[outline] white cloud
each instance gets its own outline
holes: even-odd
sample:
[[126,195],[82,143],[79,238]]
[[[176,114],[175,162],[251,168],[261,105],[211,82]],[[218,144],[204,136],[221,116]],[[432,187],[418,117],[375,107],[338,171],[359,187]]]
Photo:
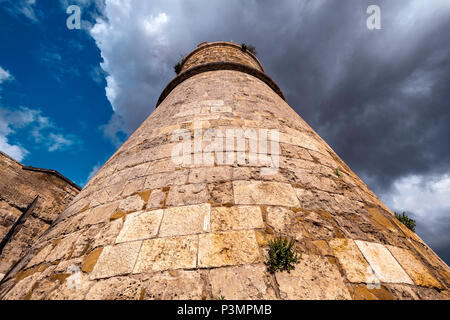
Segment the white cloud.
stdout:
[[[76,136],[68,134],[63,134],[53,123],[48,117],[44,116],[41,110],[23,107],[12,109],[7,108],[0,105],[0,150],[6,153],[18,161],[22,161],[30,152],[20,144],[11,142],[14,135],[20,131],[25,130],[29,139],[33,140],[34,145],[40,148],[45,148],[50,152],[60,151],[81,144],[81,142]],[[5,81],[13,78],[11,74],[0,66],[0,84]],[[21,140],[25,142],[26,138]]]
[[[37,12],[35,7],[36,3],[36,0],[16,0],[12,1],[4,0],[0,0],[0,4],[5,7],[5,10],[9,12],[13,16],[19,18],[26,17],[30,21],[34,23],[38,22]],[[7,4],[1,4],[3,2],[7,2]]]
[[18,145],[13,145],[9,144],[7,138],[4,136],[0,135],[0,151],[1,151],[7,154],[11,157],[18,161],[22,161],[29,152],[25,149]]
[[100,169],[103,166],[99,163],[97,163],[92,169],[88,176],[86,183],[90,181],[96,174]]
[[417,222],[416,232],[431,246],[437,249],[449,246],[448,229],[450,226],[450,173],[436,176],[430,175],[412,175],[407,177],[401,178],[394,182],[392,190],[381,195],[383,202],[394,211],[399,212],[408,212]]
[[12,77],[10,73],[6,70],[4,70],[0,65],[0,84],[5,81],[10,80],[12,80]]

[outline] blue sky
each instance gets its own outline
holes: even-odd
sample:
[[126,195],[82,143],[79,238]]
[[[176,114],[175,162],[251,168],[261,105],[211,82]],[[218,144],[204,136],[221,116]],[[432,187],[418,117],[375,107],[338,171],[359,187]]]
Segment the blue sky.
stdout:
[[[266,72],[278,83],[290,104],[394,212],[405,211],[417,221],[417,232],[445,261],[450,262],[450,150],[448,140],[450,133],[450,43],[447,38],[450,27],[450,2],[446,0],[338,0],[292,0],[286,1],[226,0],[0,0],[0,148],[25,164],[57,170],[82,187],[91,176],[152,111],[161,91],[174,76],[173,64],[203,41],[233,41],[255,45]],[[82,11],[82,30],[68,30],[66,8],[72,4],[79,5]],[[366,9],[370,3],[381,7],[381,30],[368,30]]]
[[[94,167],[104,163],[116,148],[102,133],[100,126],[107,123],[113,112],[105,93],[105,79],[100,65],[101,59],[100,52],[93,39],[85,30],[69,30],[66,26],[67,15],[62,5],[55,5],[55,1],[40,1],[33,8],[37,19],[31,19],[25,15],[13,10],[17,9],[7,3],[1,2],[0,19],[1,23],[0,40],[4,49],[0,50],[0,67],[10,75],[0,83],[0,108],[3,122],[7,121],[8,133],[6,137],[8,145],[21,147],[22,152],[12,152],[13,156],[25,164],[56,170],[83,186]],[[90,19],[87,15],[82,19]]]

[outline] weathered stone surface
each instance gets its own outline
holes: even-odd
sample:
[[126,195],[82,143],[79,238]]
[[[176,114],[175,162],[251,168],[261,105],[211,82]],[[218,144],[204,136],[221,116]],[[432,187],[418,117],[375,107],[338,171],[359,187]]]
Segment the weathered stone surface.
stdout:
[[164,217],[163,217],[159,233],[159,237],[166,237],[197,234],[211,231],[210,230],[210,214],[211,208],[210,204],[203,204],[199,205],[196,205],[180,207],[173,207],[164,210]]
[[209,295],[207,289],[206,275],[201,270],[195,271],[174,270],[171,271],[155,274],[148,280],[146,286],[145,299],[156,300],[196,300],[215,299]]
[[412,280],[409,277],[395,259],[389,251],[382,244],[355,240],[356,244],[361,251],[365,258],[369,263],[375,274],[382,282],[393,283],[400,283],[413,284]]
[[102,205],[89,210],[83,222],[84,225],[92,225],[103,222],[109,221],[110,218],[117,209],[119,204],[118,202],[114,202],[106,205]]
[[212,208],[211,213],[211,231],[214,232],[220,231],[239,230],[247,229],[264,228],[264,222],[262,217],[261,208],[258,206],[237,206],[233,207],[216,207]]
[[282,299],[299,300],[329,300],[352,299],[345,284],[344,283],[337,267],[329,262],[327,258],[317,255],[313,256],[302,254],[300,261],[290,273],[284,272],[277,272],[275,275],[279,288]]
[[301,213],[296,213],[286,208],[282,207],[267,207],[267,224],[274,229],[275,232],[287,235],[297,240],[301,240],[304,235],[304,228],[301,222],[300,217],[305,214]]
[[397,247],[388,245],[386,246],[391,253],[400,264],[416,285],[420,286],[429,287],[433,287],[441,289],[442,287],[436,279],[432,276],[427,268],[417,259],[414,256],[410,251]]
[[89,281],[89,276],[83,273],[78,273],[79,277],[76,281],[76,287],[74,282],[67,281],[68,278],[60,285],[56,288],[58,289],[50,291],[45,297],[46,300],[81,300],[85,298],[85,296],[91,285]]
[[170,189],[166,202],[166,206],[179,206],[197,204],[206,203],[207,199],[206,184],[188,184],[190,185],[175,186]]
[[291,185],[283,183],[256,181],[233,181],[234,198],[236,204],[243,204],[278,205],[292,207],[298,206],[299,203],[294,190]]
[[223,297],[228,300],[272,300],[277,299],[273,281],[265,265],[260,264],[258,265],[247,265],[235,267],[218,268],[210,270],[210,278],[213,297],[218,298]]
[[164,201],[166,197],[166,193],[161,190],[153,190],[151,194],[147,203],[147,209],[155,209],[162,208],[164,205]]
[[97,282],[91,287],[86,296],[85,300],[139,300],[144,287],[140,281],[126,277],[118,277],[109,279],[101,280]]
[[189,183],[194,184],[198,183],[217,182],[227,181],[231,180],[232,168],[228,167],[221,166],[219,167],[201,168],[197,168],[192,170],[189,175]]
[[119,203],[119,210],[121,210],[125,212],[132,212],[141,210],[144,206],[145,203],[142,198],[138,195],[134,195],[124,199]]
[[102,252],[98,260],[90,277],[91,280],[94,279],[106,278],[131,273],[135,264],[142,243],[140,240],[135,242],[122,243],[117,245],[105,247]]
[[42,235],[71,202],[79,192],[78,187],[65,178],[55,173],[51,170],[28,168],[0,151],[0,239],[3,240],[20,216],[39,194],[39,198],[32,213],[24,217],[21,224],[17,226],[14,233],[3,249],[0,256],[0,274],[4,274],[21,258],[27,253],[30,246],[37,242],[38,238]]
[[199,267],[216,267],[232,265],[248,264],[260,262],[261,258],[258,245],[256,241],[256,237],[254,231],[246,230],[244,231],[234,231],[228,232],[203,234],[199,236],[199,250],[198,259]]
[[132,195],[142,190],[145,182],[146,177],[142,177],[140,178],[139,178],[128,181],[124,188],[122,192],[122,196],[127,197]]
[[143,240],[153,238],[157,235],[159,226],[160,226],[163,215],[163,210],[154,210],[156,211],[142,212],[136,212],[132,214],[127,216],[123,227],[116,240],[116,243],[126,242],[139,240]]
[[144,241],[142,247],[138,260],[134,269],[134,273],[139,273],[157,271],[179,269],[184,269],[195,268],[197,262],[198,240],[198,236],[185,236],[187,237],[164,238],[153,239]]
[[379,282],[378,278],[374,274],[371,268],[356,245],[352,239],[334,239],[329,242],[334,254],[338,259],[345,272],[348,281],[355,283],[364,283],[375,284]]

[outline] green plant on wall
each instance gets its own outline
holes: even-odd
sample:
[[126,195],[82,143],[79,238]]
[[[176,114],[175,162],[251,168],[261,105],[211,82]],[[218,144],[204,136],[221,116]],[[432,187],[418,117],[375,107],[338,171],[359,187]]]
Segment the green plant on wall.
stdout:
[[293,239],[282,238],[284,237],[279,237],[269,241],[269,249],[268,258],[265,264],[267,265],[269,272],[273,273],[279,271],[287,271],[288,273],[295,268],[295,264],[300,261],[300,256],[294,251],[293,246],[295,242]]
[[242,43],[241,46],[242,51],[245,52],[249,52],[256,56],[257,54],[257,52],[255,46],[246,44],[247,43]]
[[339,169],[337,169],[339,168],[335,169],[334,173],[337,177],[341,177],[341,174]]
[[415,220],[408,217],[404,211],[402,214],[399,214],[395,213],[396,218],[406,226],[406,227],[414,232],[415,232],[416,222]]
[[181,62],[177,62],[174,67],[174,70],[176,74],[179,74],[181,71]]

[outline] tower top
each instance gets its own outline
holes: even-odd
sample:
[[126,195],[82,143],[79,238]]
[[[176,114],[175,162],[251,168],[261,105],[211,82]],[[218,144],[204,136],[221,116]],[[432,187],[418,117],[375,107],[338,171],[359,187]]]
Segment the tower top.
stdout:
[[243,64],[253,68],[262,72],[264,72],[262,65],[256,56],[248,50],[244,50],[241,45],[233,42],[203,42],[198,44],[197,48],[185,57],[181,65],[181,73],[195,66],[207,63],[216,62],[231,62]]
[[264,82],[282,98],[284,99],[284,95],[276,83],[266,74],[262,65],[256,56],[248,50],[246,50],[239,44],[232,42],[201,42],[195,49],[184,58],[181,64],[180,73],[166,86],[157,102],[157,107],[165,99],[176,86],[195,75],[205,72],[221,70],[231,70],[246,73],[259,79]]

